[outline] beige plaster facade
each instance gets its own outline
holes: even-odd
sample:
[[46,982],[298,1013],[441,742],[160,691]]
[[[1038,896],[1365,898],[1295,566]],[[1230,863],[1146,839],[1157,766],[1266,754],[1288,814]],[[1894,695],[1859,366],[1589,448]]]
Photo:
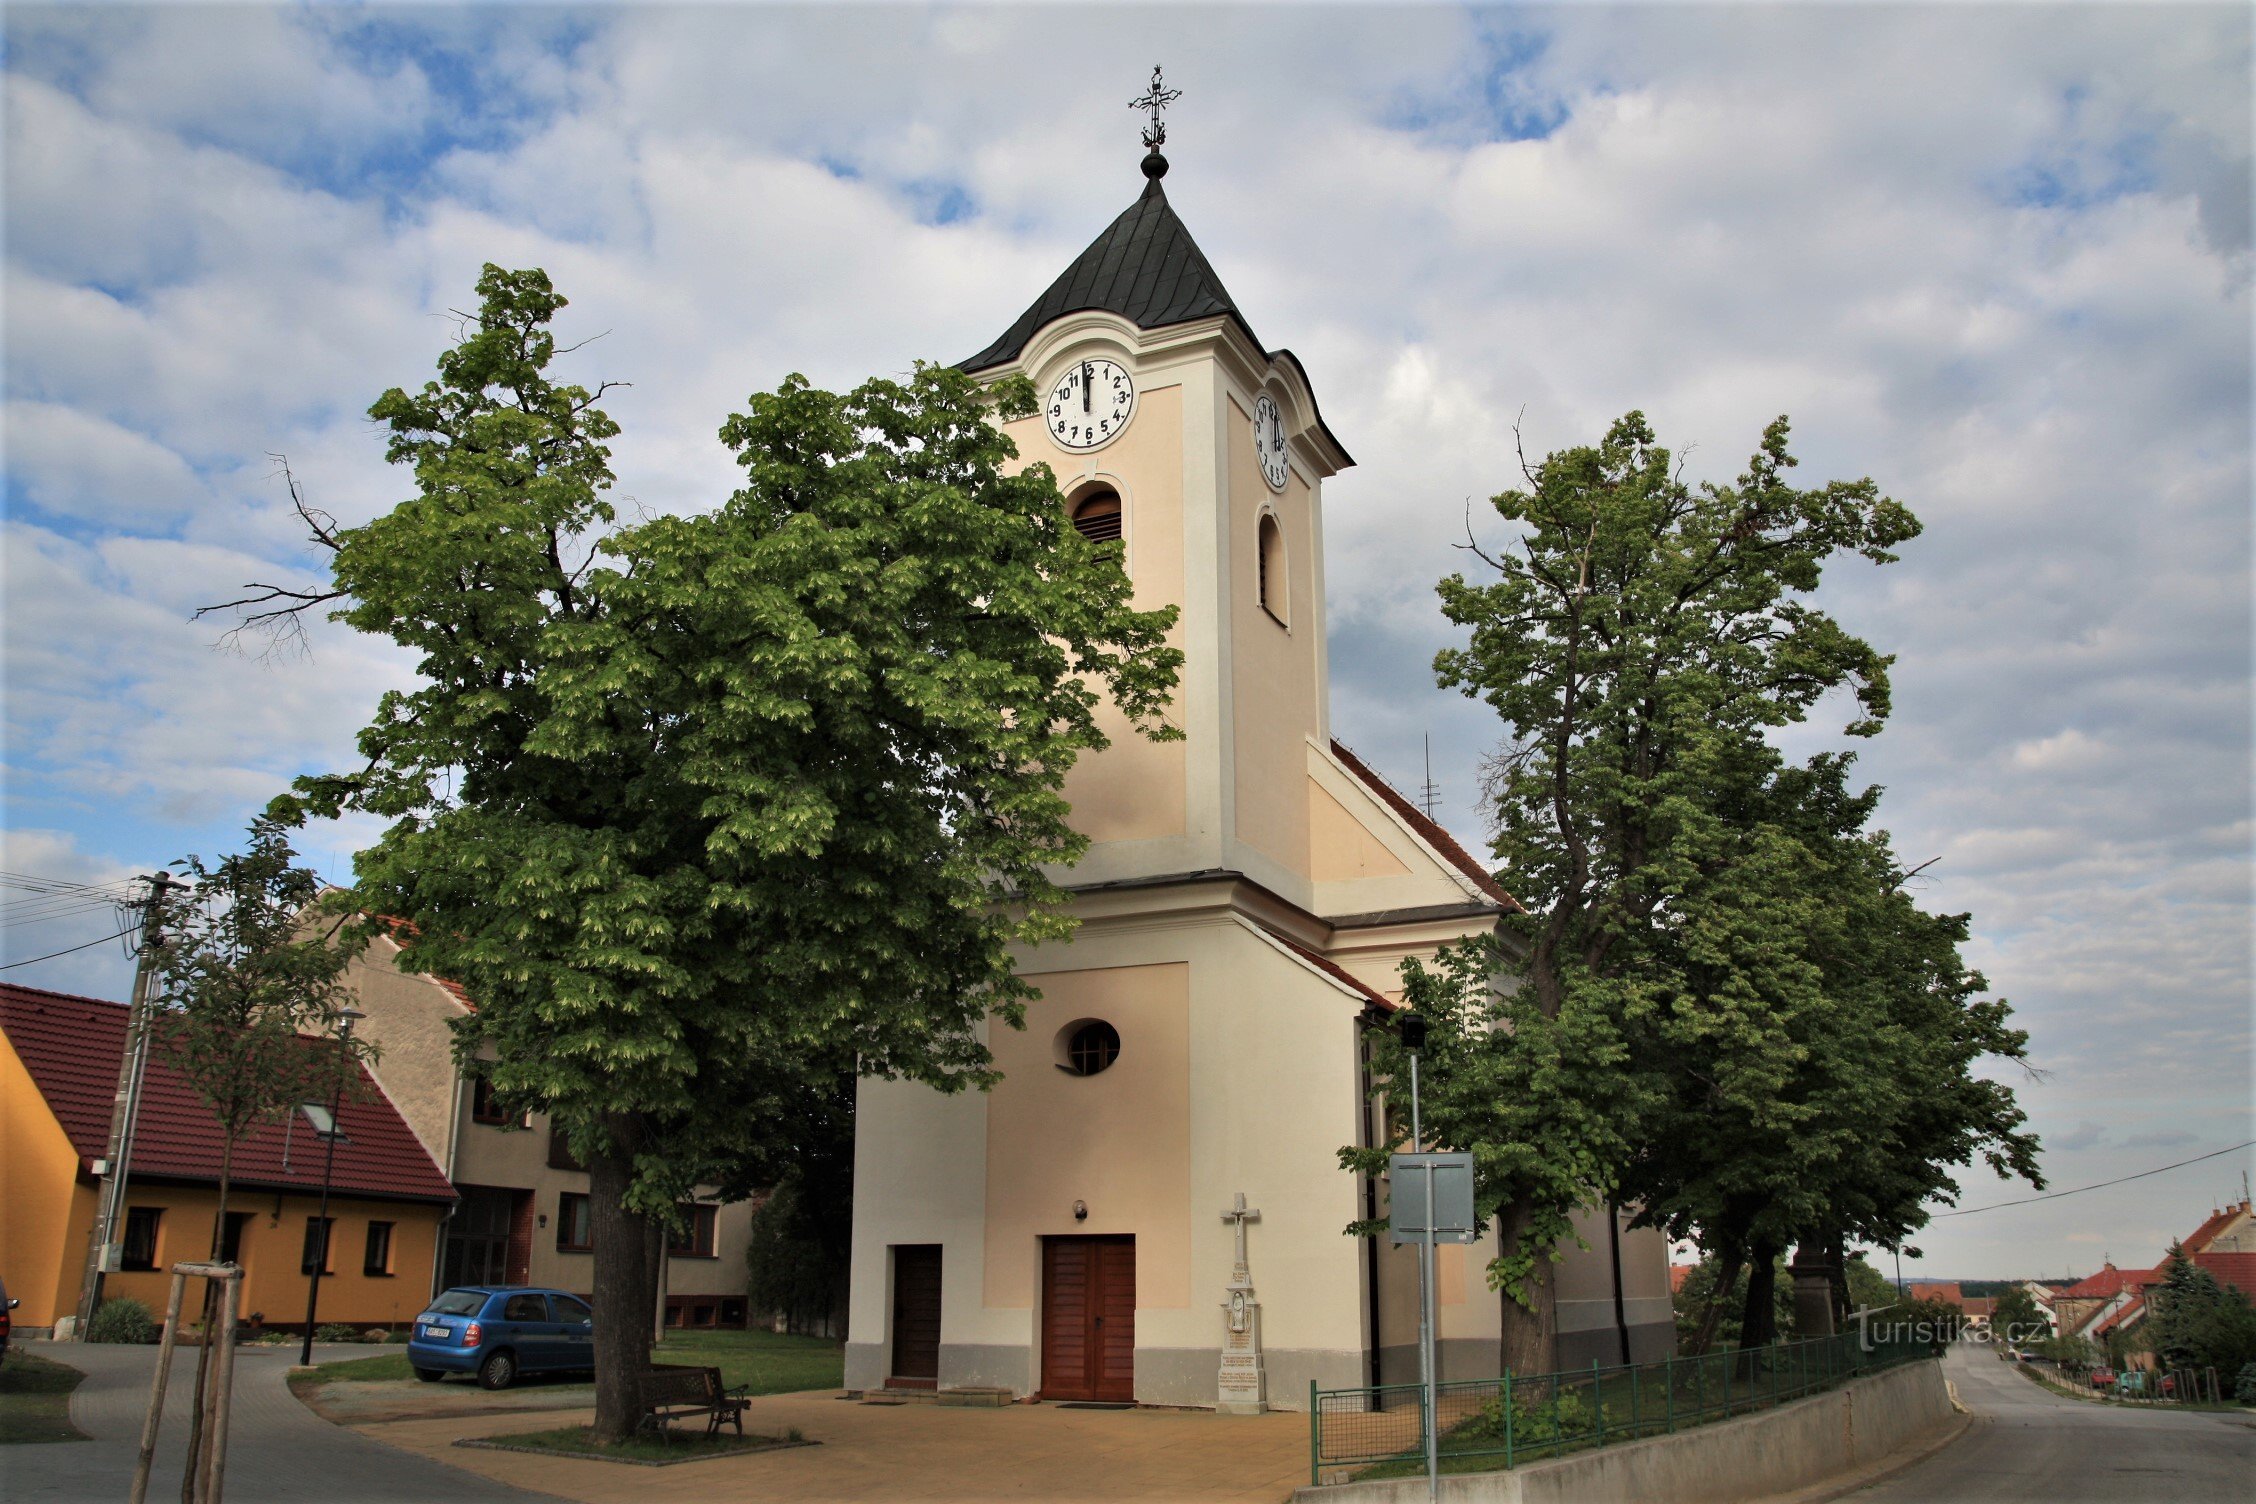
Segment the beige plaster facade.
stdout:
[[[1311,1381],[1326,1389],[1415,1376],[1416,1272],[1410,1253],[1343,1235],[1348,1223],[1384,1210],[1384,1191],[1341,1170],[1337,1154],[1375,1132],[1362,1074],[1362,1029],[1391,1006],[1401,960],[1496,924],[1509,901],[1452,841],[1331,740],[1325,634],[1322,481],[1352,462],[1323,424],[1298,360],[1262,349],[1234,314],[1147,326],[1103,306],[1051,317],[987,375],[1022,373],[1047,392],[1078,362],[1102,358],[1126,368],[1136,385],[1135,415],[1113,440],[1088,453],[1059,448],[1037,415],[1007,425],[1024,465],[1048,464],[1067,502],[1101,484],[1121,498],[1123,559],[1139,605],[1179,607],[1174,640],[1187,657],[1169,718],[1186,738],[1156,747],[1114,721],[1114,745],[1081,761],[1065,786],[1091,851],[1066,873],[1080,927],[1071,942],[1022,953],[1021,972],[1041,990],[1021,1033],[995,1027],[987,1038],[1004,1079],[989,1092],[948,1096],[905,1082],[864,1081],[859,1093],[847,1385],[883,1387],[908,1341],[922,1363],[925,1321],[896,1314],[908,1295],[897,1271],[939,1259],[937,1378],[920,1381],[1043,1392],[1044,1326],[1079,1296],[1043,1290],[1046,1239],[1133,1239],[1133,1398],[1146,1403],[1215,1405],[1236,1234],[1222,1215],[1240,1192],[1261,1215],[1246,1235],[1270,1405],[1304,1408]],[[1639,1361],[1673,1345],[1664,1244],[1649,1232],[1619,1235],[1621,1302],[1603,1208],[1560,1273],[1561,1362],[1618,1361],[1625,1338]],[[1484,1276],[1493,1245],[1441,1249],[1438,1290],[1443,1370],[1449,1378],[1496,1374],[1502,1308]],[[1089,1019],[1118,1031],[1118,1060],[1093,1075],[1065,1069],[1064,1039]],[[1264,397],[1282,413],[1289,467],[1281,489],[1263,478],[1251,415]],[[1264,527],[1276,529],[1265,601],[1260,559]]]
[[[465,997],[444,982],[399,968],[400,946],[379,935],[352,964],[346,979],[366,1017],[358,1031],[381,1049],[374,1071],[402,1116],[464,1198],[443,1228],[429,1280],[431,1288],[486,1281],[543,1285],[589,1295],[593,1287],[592,1252],[575,1244],[567,1198],[587,1196],[589,1177],[553,1145],[547,1116],[535,1113],[503,1121],[481,1121],[473,1085],[452,1056],[452,1022],[470,1011]],[[711,1209],[712,1236],[694,1252],[668,1256],[664,1287],[669,1325],[742,1325],[746,1319],[747,1251],[753,1202],[722,1202],[702,1188],[697,1200]]]

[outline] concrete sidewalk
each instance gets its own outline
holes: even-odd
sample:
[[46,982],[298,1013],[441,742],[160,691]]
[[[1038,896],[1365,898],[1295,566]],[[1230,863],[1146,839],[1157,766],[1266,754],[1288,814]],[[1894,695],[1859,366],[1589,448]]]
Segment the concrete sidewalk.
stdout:
[[1045,1405],[984,1409],[860,1404],[827,1391],[754,1398],[746,1415],[745,1431],[781,1436],[794,1427],[820,1445],[653,1468],[453,1447],[457,1438],[536,1430],[590,1420],[589,1410],[359,1422],[361,1434],[505,1484],[592,1504],[702,1504],[709,1500],[922,1501],[926,1504],[978,1504],[998,1500],[1038,1500],[1050,1504],[1280,1503],[1307,1480],[1308,1420],[1298,1413],[1229,1418],[1205,1412],[1163,1410],[1085,1411]]
[[[315,1416],[290,1393],[285,1382],[298,1348],[239,1347],[225,1492],[229,1504],[413,1504],[452,1499],[541,1504],[545,1496],[505,1487],[452,1466],[456,1458],[433,1459],[394,1449]],[[88,1376],[71,1397],[70,1418],[92,1441],[0,1447],[0,1495],[11,1504],[111,1504],[127,1499],[158,1350],[152,1346],[25,1342],[22,1349],[78,1369]],[[176,1356],[151,1489],[152,1500],[178,1498],[196,1352],[185,1348]],[[368,1347],[325,1345],[316,1348],[316,1360],[368,1356]]]

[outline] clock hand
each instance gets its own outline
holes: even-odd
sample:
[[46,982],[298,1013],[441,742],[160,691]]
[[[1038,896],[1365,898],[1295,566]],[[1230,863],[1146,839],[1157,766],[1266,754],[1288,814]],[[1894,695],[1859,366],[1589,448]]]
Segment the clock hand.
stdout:
[[1084,412],[1091,412],[1091,385],[1093,377],[1093,369],[1091,363],[1083,362],[1081,369],[1081,378]]

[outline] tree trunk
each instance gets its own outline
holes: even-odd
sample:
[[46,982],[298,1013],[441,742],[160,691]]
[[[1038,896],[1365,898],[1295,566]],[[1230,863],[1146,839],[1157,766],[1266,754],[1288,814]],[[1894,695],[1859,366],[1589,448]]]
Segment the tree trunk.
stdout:
[[1839,1333],[1847,1331],[1849,1313],[1855,1308],[1846,1275],[1846,1239],[1842,1231],[1835,1228],[1828,1231],[1825,1242],[1826,1253],[1829,1260],[1829,1272],[1834,1318],[1832,1331]]
[[1752,1245],[1747,1294],[1742,1316],[1741,1347],[1747,1349],[1768,1346],[1777,1339],[1775,1300],[1776,1265],[1780,1250],[1774,1242],[1759,1236]]
[[634,1163],[641,1137],[640,1122],[631,1115],[621,1114],[605,1118],[602,1147],[587,1155],[593,1242],[594,1353],[596,1366],[596,1411],[593,1432],[599,1441],[619,1441],[632,1435],[638,1423],[636,1376],[649,1366],[655,1288],[650,1256],[651,1218],[628,1210],[623,1201],[634,1177]]
[[[1534,1268],[1528,1280],[1525,1304],[1506,1295],[1501,1302],[1500,1357],[1504,1371],[1521,1375],[1551,1373],[1557,1370],[1554,1271],[1548,1248],[1534,1248]],[[1508,1256],[1520,1251],[1533,1218],[1532,1208],[1524,1201],[1512,1201],[1499,1211],[1498,1226],[1501,1252]]]
[[[198,1465],[207,1442],[207,1433],[217,1401],[216,1393],[207,1393],[216,1357],[214,1341],[219,1325],[220,1284],[206,1280],[199,1304],[202,1340],[198,1348],[182,1487],[182,1504],[197,1504],[202,1468]],[[226,1219],[231,1187],[231,1167],[236,1138],[223,1137],[218,1178],[218,1198],[207,1260],[217,1263],[223,1251]]]
[[1692,1338],[1686,1356],[1701,1356],[1711,1349],[1723,1313],[1729,1302],[1744,1262],[1743,1247],[1733,1240],[1721,1250],[1717,1281],[1708,1299],[1698,1328]]

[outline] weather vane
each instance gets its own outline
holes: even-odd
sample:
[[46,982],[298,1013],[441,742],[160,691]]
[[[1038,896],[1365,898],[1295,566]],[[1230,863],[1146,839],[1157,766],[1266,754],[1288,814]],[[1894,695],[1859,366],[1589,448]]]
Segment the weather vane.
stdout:
[[1167,89],[1163,86],[1162,67],[1155,65],[1147,92],[1130,101],[1130,108],[1147,111],[1150,116],[1150,124],[1142,130],[1141,141],[1148,150],[1156,152],[1167,138],[1161,112],[1168,105],[1180,97],[1180,89]]

